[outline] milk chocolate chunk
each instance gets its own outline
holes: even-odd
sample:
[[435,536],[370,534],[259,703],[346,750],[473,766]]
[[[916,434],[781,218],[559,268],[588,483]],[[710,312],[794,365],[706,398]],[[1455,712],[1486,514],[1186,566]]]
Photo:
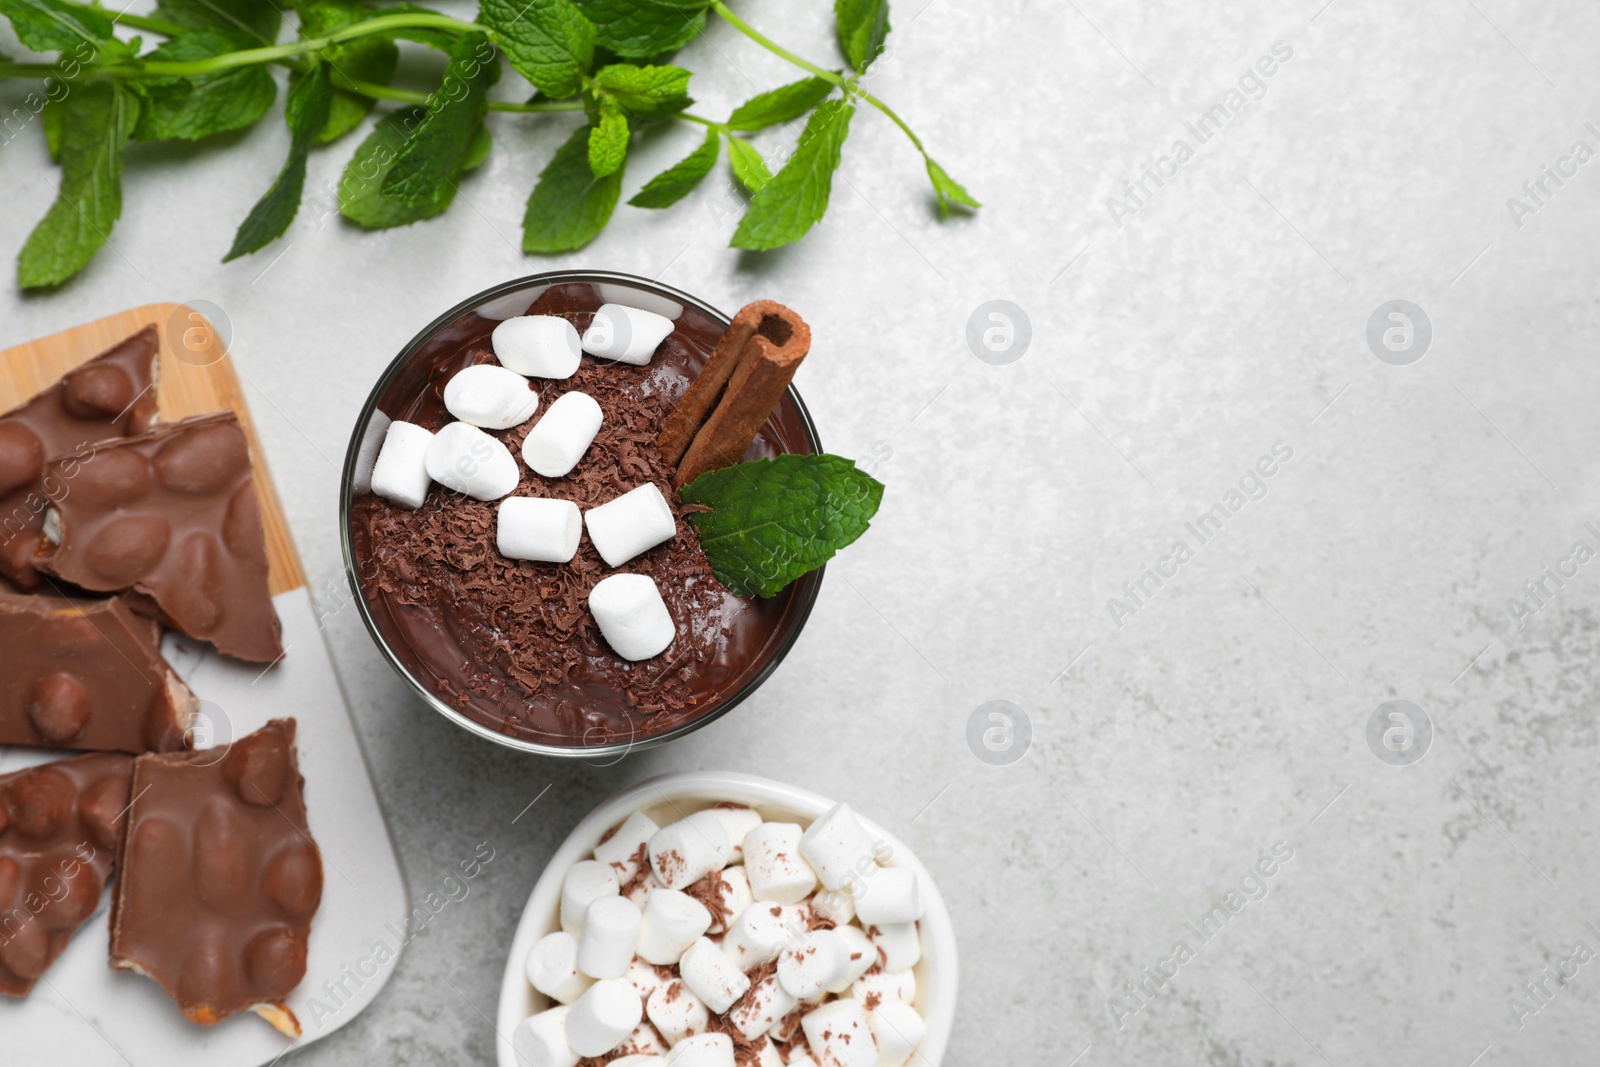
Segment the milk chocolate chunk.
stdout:
[[51,506],[36,564],[39,570],[95,592],[129,591],[154,605],[177,630],[214,644],[219,651],[250,661],[268,663],[281,656],[280,625],[271,602],[265,541],[246,437],[235,415],[229,412],[164,425],[140,435],[100,445],[93,457],[75,464],[70,480],[65,473],[70,460],[46,462],[44,477],[61,477],[71,489]]
[[284,1001],[304,976],[311,922],[320,902],[323,880],[320,853],[310,837],[294,746],[296,723],[280,719],[222,749],[143,756],[136,762],[111,919],[111,966],[136,971],[156,981],[191,1021],[207,1026],[239,1011],[255,1011],[287,1036],[299,1037],[300,1025]]
[[49,503],[65,491],[66,482],[43,480],[45,463],[63,457],[92,455],[95,443],[146,431],[158,417],[153,386],[157,353],[157,330],[150,326],[82,365],[27,402],[0,416],[0,573],[24,590],[36,589],[41,582],[32,562]]
[[128,798],[132,757],[120,754],[98,753],[55,762],[0,777],[0,995],[24,997],[66,947],[77,928],[92,915],[114,867]]
[[198,703],[160,654],[160,624],[134,613],[122,598],[96,601],[0,593],[0,743],[134,753],[182,750]]

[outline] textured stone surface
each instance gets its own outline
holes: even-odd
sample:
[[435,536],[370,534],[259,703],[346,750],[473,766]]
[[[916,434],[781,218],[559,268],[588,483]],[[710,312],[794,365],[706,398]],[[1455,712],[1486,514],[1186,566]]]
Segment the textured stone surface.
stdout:
[[[800,246],[758,259],[729,252],[713,185],[670,212],[623,211],[611,231],[579,255],[532,261],[517,251],[522,201],[567,117],[501,120],[495,152],[446,218],[371,236],[303,211],[284,243],[220,266],[232,232],[281,161],[287,134],[274,119],[223,151],[135,148],[115,242],[81,279],[53,298],[0,297],[5,341],[22,341],[128,305],[163,299],[209,300],[230,320],[235,350],[307,566],[332,614],[328,631],[415,897],[422,899],[486,840],[496,857],[411,943],[387,992],[353,1025],[286,1064],[486,1062],[503,953],[526,893],[565,830],[612,789],[670,768],[725,767],[772,775],[845,798],[906,837],[939,875],[963,945],[963,1001],[949,1062],[1336,1064],[1576,1063],[1594,1046],[1600,964],[1590,963],[1519,1030],[1506,999],[1581,942],[1600,951],[1594,800],[1600,563],[1592,563],[1519,629],[1506,602],[1600,519],[1593,415],[1599,395],[1600,162],[1591,162],[1518,228],[1505,201],[1598,123],[1600,13],[1573,0],[1384,3],[960,3],[897,6],[894,51],[873,83],[987,206],[979,217],[940,225],[921,188],[918,159],[878,114],[857,117],[829,218]],[[872,461],[889,488],[876,528],[831,569],[805,638],[768,686],[733,717],[679,744],[602,769],[522,758],[471,738],[410,699],[343,602],[334,508],[346,432],[377,371],[436,311],[507,277],[570,264],[654,274],[728,309],[769,296],[803,311],[818,341],[798,381],[832,451]],[[1104,202],[1157,158],[1278,39],[1295,50],[1264,90],[1120,228]],[[1280,440],[1294,457],[1120,629],[1106,606]],[[707,115],[792,73],[721,26],[687,53]],[[0,246],[15,250],[54,194],[39,136],[0,148],[8,180]],[[1375,759],[1363,732],[1374,708],[1397,697],[1426,708],[1436,732],[1426,759],[1404,768]],[[990,699],[1014,700],[1032,720],[1031,752],[1006,768],[980,763],[965,743],[968,715]],[[1426,308],[1436,336],[1420,363],[1390,367],[1366,348],[1368,315],[1397,296]],[[1011,366],[981,363],[964,341],[968,316],[991,298],[1025,308],[1034,340]],[[805,54],[832,58],[825,5],[748,2],[745,13]],[[1281,840],[1294,854],[1208,944],[1186,930]],[[1195,952],[1149,1007],[1116,1023],[1106,1001],[1181,940]],[[693,134],[668,129],[641,142],[628,188],[688,150]],[[311,187],[335,180],[346,145],[313,156]]]

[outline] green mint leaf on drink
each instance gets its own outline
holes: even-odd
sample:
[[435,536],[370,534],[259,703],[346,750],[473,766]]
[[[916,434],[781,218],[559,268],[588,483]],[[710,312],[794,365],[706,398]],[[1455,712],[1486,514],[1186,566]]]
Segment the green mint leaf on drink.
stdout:
[[83,268],[105,243],[121,211],[122,152],[138,121],[139,102],[133,91],[115,82],[99,81],[77,87],[65,99],[49,107],[62,109],[57,148],[62,174],[57,198],[29,237],[19,256],[18,279],[23,288],[59,285]]
[[113,38],[111,21],[98,10],[57,0],[0,0],[0,14],[9,20],[19,41],[31,51],[75,53],[83,43],[97,48]]
[[628,119],[620,104],[610,97],[602,97],[598,105],[597,123],[590,128],[587,149],[587,156],[591,172],[598,179],[606,178],[618,172],[625,161],[630,137]]
[[756,191],[730,242],[732,247],[751,250],[768,250],[798,241],[825,214],[831,194],[832,177],[839,164],[855,105],[844,98],[824,101],[811,115],[792,157],[774,176]]
[[835,0],[836,28],[841,48],[857,74],[864,73],[872,62],[882,53],[890,27],[888,16],[888,0]]
[[735,176],[751,193],[757,192],[772,179],[772,175],[764,159],[756,148],[746,140],[731,133],[727,135],[729,150],[730,165]]
[[307,72],[291,80],[284,113],[291,133],[291,143],[287,159],[277,178],[238,229],[232,246],[224,258],[225,262],[256,251],[284,233],[297,213],[305,181],[307,160],[312,143],[327,121],[332,93],[328,65],[318,62]]
[[716,129],[709,129],[701,145],[685,158],[651,179],[629,202],[632,206],[655,209],[666,208],[678,202],[694,190],[713,168],[720,154],[721,137]]
[[499,72],[493,47],[483,33],[466,33],[456,42],[440,90],[430,96],[424,115],[384,177],[379,191],[383,197],[414,207],[450,202],[454,195],[456,182],[487,110],[487,91]]
[[162,0],[153,12],[156,17],[188,29],[217,31],[236,39],[238,48],[250,48],[275,44],[281,25],[281,7],[273,0]]
[[757,95],[735,109],[725,124],[730,129],[744,131],[756,131],[793,120],[807,113],[823,101],[833,90],[834,84],[822,77],[809,77]]
[[543,170],[527,202],[523,224],[523,250],[532,253],[551,253],[568,251],[583,247],[597,236],[609,220],[620,196],[622,169],[604,178],[594,176],[589,159],[590,127],[584,126],[575,131]]
[[[144,102],[134,134],[136,140],[195,140],[253,125],[269,110],[276,96],[276,83],[264,67],[247,66],[189,79],[154,79],[144,83]],[[154,60],[181,62],[221,56],[237,49],[237,38],[218,30],[197,30],[178,35],[157,46],[147,57]]]
[[948,216],[952,202],[974,210],[982,206],[959,182],[949,176],[938,163],[931,158],[926,158],[927,171],[939,202],[941,216]]
[[482,0],[477,22],[489,28],[496,43],[506,55],[511,66],[545,95],[556,99],[572,96],[582,88],[583,77],[593,61],[597,30],[569,0]]
[[635,119],[642,122],[652,121],[682,110],[692,102],[686,93],[691,72],[676,66],[642,66],[619,64],[604,67],[594,75],[592,81],[595,91],[603,97],[613,99]]
[[715,577],[735,595],[771,597],[799,577],[824,565],[833,555],[859,538],[867,529],[880,504],[884,486],[844,457],[825,455],[785,455],[706,472],[680,491],[683,501],[712,509],[690,514]]
[[597,29],[599,44],[623,58],[645,59],[676,51],[704,30],[708,0],[573,0],[577,7]]

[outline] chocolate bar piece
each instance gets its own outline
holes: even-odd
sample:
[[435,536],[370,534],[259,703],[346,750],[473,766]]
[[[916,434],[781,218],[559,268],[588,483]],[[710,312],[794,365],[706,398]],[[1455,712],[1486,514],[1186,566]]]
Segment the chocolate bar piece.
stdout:
[[308,831],[302,785],[294,752],[295,720],[278,720],[222,749],[142,756],[135,764],[130,808],[111,917],[111,966],[136,971],[156,981],[191,1021],[208,1026],[235,1012],[253,1010],[292,1038],[300,1035],[299,1023],[284,1001],[304,976],[311,921],[320,903],[323,878],[320,854]]
[[0,593],[0,743],[135,753],[182,750],[198,703],[160,654],[160,624],[134,613],[121,598],[98,601]]
[[165,424],[143,434],[103,444],[68,477],[69,460],[46,462],[44,476],[70,481],[70,491],[52,504],[35,564],[39,570],[94,592],[131,591],[149,600],[177,630],[212,643],[220,651],[249,661],[271,663],[281,656],[280,625],[270,598],[265,538],[252,472],[248,442],[235,414],[229,412]]
[[96,442],[144,432],[156,421],[157,411],[153,384],[157,351],[157,328],[148,327],[80,366],[24,404],[0,416],[0,572],[22,590],[34,590],[41,582],[31,563],[50,501],[65,490],[65,484],[42,479],[45,462],[70,455],[87,456]]
[[93,914],[115,862],[128,799],[132,757],[119,754],[97,753],[51,763],[0,777],[0,995],[24,997],[66,947],[76,929]]

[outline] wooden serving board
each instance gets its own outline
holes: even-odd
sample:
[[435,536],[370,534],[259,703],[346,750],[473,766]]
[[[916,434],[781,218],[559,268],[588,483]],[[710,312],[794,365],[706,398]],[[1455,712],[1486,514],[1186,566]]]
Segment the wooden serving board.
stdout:
[[[161,422],[232,409],[249,435],[269,558],[272,601],[282,624],[285,655],[267,669],[218,654],[209,645],[169,632],[162,652],[200,701],[196,748],[240,738],[274,718],[294,716],[299,724],[297,745],[306,792],[310,830],[323,855],[324,885],[321,905],[313,923],[305,978],[288,1000],[304,1031],[293,1043],[253,1014],[243,1013],[206,1028],[189,1023],[151,980],[108,967],[110,891],[27,999],[0,998],[0,1064],[70,1064],[74,1067],[259,1067],[279,1061],[290,1047],[316,1042],[353,1019],[382,990],[403,948],[410,908],[403,880],[292,539],[240,386],[217,331],[199,314],[179,304],[154,303],[0,352],[0,411],[9,410],[105,349],[153,323],[160,334],[157,392]],[[63,751],[0,746],[0,774],[71,755]]]

